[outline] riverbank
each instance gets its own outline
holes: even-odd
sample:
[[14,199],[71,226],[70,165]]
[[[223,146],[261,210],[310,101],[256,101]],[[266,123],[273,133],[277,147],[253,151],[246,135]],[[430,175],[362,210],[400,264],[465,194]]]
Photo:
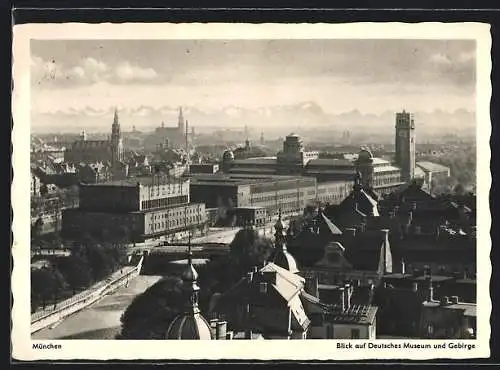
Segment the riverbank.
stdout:
[[32,334],[32,339],[114,339],[119,332],[121,325],[120,318],[123,312],[137,295],[143,292],[159,280],[163,276],[152,276],[140,275],[130,280],[128,286],[124,286],[116,290],[113,294],[105,296],[94,304],[74,314],[67,317],[59,322]]

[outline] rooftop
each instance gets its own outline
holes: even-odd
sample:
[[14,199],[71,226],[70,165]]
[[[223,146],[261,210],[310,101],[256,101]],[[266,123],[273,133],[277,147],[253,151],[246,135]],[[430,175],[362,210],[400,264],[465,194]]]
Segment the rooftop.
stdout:
[[239,174],[226,174],[219,173],[215,174],[196,174],[192,176],[192,185],[244,185],[257,184],[265,182],[271,182],[303,179],[310,180],[310,177],[289,176],[285,176],[265,174],[253,174],[249,175]]
[[377,307],[369,305],[351,305],[348,310],[342,311],[335,306],[333,309],[325,314],[328,321],[333,321],[337,323],[344,323],[367,324],[371,324],[374,322],[378,309]]
[[150,186],[157,183],[163,184],[184,182],[189,181],[186,179],[169,177],[165,176],[156,177],[148,176],[132,178],[133,177],[122,180],[117,180],[104,183],[94,184],[85,184],[85,186],[95,186],[104,187],[108,186],[125,187],[135,187],[139,184],[143,186]]
[[444,166],[433,162],[425,161],[418,161],[417,160],[416,165],[417,166],[428,172],[436,172],[449,171],[449,167]]
[[345,159],[329,158],[319,158],[317,159],[313,159],[309,161],[307,166],[309,167],[320,166],[329,166],[348,167],[354,167],[355,165],[353,161]]
[[445,309],[458,310],[462,310],[464,315],[464,316],[475,317],[476,317],[476,309],[477,305],[473,303],[469,303],[463,302],[447,304],[443,305],[438,301],[434,301],[430,302],[427,301],[423,303],[424,307],[432,308],[436,308],[439,307]]

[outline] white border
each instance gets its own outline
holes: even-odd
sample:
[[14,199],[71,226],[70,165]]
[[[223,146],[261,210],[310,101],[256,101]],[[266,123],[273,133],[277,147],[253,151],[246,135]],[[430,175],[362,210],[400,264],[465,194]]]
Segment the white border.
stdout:
[[[12,193],[14,243],[12,248],[14,263],[12,278],[13,305],[12,316],[12,335],[13,357],[20,360],[81,359],[154,359],[158,360],[181,359],[260,359],[264,360],[279,359],[302,360],[425,359],[449,358],[460,359],[486,357],[490,355],[489,341],[491,304],[489,290],[491,267],[489,256],[491,245],[490,235],[491,219],[489,208],[489,193],[491,182],[489,141],[491,130],[489,109],[491,93],[490,25],[477,23],[421,23],[417,24],[391,23],[309,24],[133,24],[96,24],[67,23],[63,24],[53,24],[15,25],[13,33],[13,66],[14,86],[12,107],[14,116],[12,161],[14,170]],[[29,229],[30,221],[29,198],[30,98],[30,39],[269,39],[389,39],[395,36],[399,39],[475,39],[477,43],[477,201],[478,216],[477,241],[478,248],[477,265],[478,300],[477,315],[478,340],[472,341],[476,348],[472,350],[412,350],[408,349],[336,350],[336,341],[330,340],[299,341],[206,341],[201,342],[173,341],[58,340],[44,341],[32,341],[30,335],[30,247]],[[62,348],[58,350],[32,350],[32,343],[62,344]],[[376,344],[400,342],[392,340],[377,340]],[[422,343],[426,341],[408,341]]]

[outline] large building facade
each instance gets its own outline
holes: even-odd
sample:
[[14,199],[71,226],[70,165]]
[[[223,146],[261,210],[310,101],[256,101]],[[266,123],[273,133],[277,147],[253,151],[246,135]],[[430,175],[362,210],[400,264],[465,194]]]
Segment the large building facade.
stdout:
[[64,211],[62,223],[64,236],[71,239],[80,239],[86,236],[104,240],[109,239],[121,239],[131,242],[142,242],[148,239],[175,234],[189,230],[203,228],[206,223],[205,205],[201,203],[190,203],[190,179],[170,179],[155,176],[117,181],[101,184],[80,185],[79,202],[79,208]]
[[64,161],[70,163],[86,163],[109,162],[113,168],[118,165],[124,159],[124,152],[120,125],[117,111],[115,110],[110,139],[106,140],[87,140],[87,136],[85,131],[82,132],[79,139],[72,143],[70,147],[65,150],[64,157]]
[[227,174],[201,175],[192,176],[190,190],[191,199],[196,202],[205,203],[208,208],[226,207],[230,208],[261,207],[266,209],[269,215],[276,215],[280,209],[285,214],[301,212],[305,206],[311,204],[316,200],[317,184],[314,178],[290,176],[264,175],[233,175]]

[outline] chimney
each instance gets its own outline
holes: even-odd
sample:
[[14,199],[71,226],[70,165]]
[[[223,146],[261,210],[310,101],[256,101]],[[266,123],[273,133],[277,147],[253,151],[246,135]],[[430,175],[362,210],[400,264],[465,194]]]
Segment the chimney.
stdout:
[[432,302],[434,300],[433,291],[432,278],[429,276],[425,278],[428,282],[428,293],[427,300],[428,302]]
[[451,296],[450,299],[451,304],[458,304],[459,302],[459,297],[457,296]]
[[224,340],[226,339],[227,329],[227,322],[221,320],[216,323],[216,339],[219,340]]
[[445,306],[449,304],[450,304],[450,300],[449,300],[448,296],[444,296],[443,297],[442,296],[440,300],[440,304],[441,306]]
[[226,338],[224,339],[228,340],[232,340],[233,338],[233,331],[230,331],[226,332]]
[[401,259],[401,274],[403,274],[403,276],[406,272],[406,268],[404,259]]
[[392,273],[393,271],[392,254],[389,241],[389,229],[381,229],[380,231],[382,235],[383,241],[383,250],[381,251],[383,254],[383,273]]
[[345,288],[347,300],[346,305],[346,309],[349,309],[351,304],[351,300],[353,292],[354,286],[351,284],[346,284]]
[[339,299],[342,312],[346,311],[345,310],[345,291],[343,287],[340,287],[339,289],[340,295],[340,299]]
[[249,284],[252,283],[253,279],[253,274],[255,273],[251,272],[248,272],[247,275],[247,281]]
[[247,329],[246,331],[245,329],[245,339],[250,340],[252,339],[252,331],[251,329]]
[[417,282],[413,282],[412,285],[412,290],[415,294],[418,290],[418,284]]
[[210,325],[211,338],[216,339],[216,330],[218,319],[211,319],[209,323]]

